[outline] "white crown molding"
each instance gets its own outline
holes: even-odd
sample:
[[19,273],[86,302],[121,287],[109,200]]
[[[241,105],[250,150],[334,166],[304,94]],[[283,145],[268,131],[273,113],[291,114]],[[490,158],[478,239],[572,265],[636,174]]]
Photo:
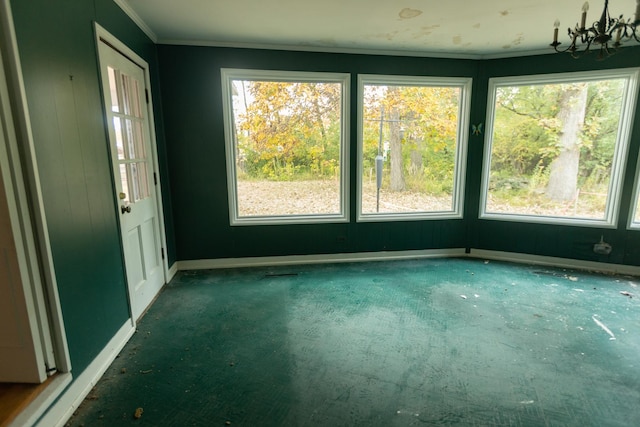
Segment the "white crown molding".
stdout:
[[129,4],[127,0],[113,0],[134,22],[154,43],[158,45],[158,37],[148,25],[143,20],[132,8]]
[[433,58],[452,59],[485,60],[513,58],[555,54],[556,52],[550,47],[526,50],[507,50],[495,52],[475,53],[463,53],[421,50],[383,49],[362,47],[358,48],[333,46],[318,46],[294,44],[286,44],[251,42],[242,42],[207,40],[189,39],[160,39],[147,23],[139,16],[131,6],[128,0],[113,0],[155,44],[168,45],[175,45],[248,49],[277,50],[308,52],[353,54],[395,56]]
[[442,52],[383,49],[352,48],[340,47],[311,46],[307,45],[296,45],[260,43],[242,42],[227,42],[200,40],[182,40],[160,39],[157,44],[172,45],[178,45],[208,47],[237,48],[242,49],[252,49],[275,50],[326,53],[356,54],[373,55],[441,58],[450,59],[481,59],[481,55],[473,54],[459,54]]
[[278,50],[306,52],[350,54],[396,56],[432,58],[477,60],[496,59],[542,55],[556,53],[551,49],[545,49],[479,54],[481,53],[460,53],[429,51],[400,50],[388,49],[333,47],[327,47],[303,45],[295,45],[245,42],[230,42],[198,40],[159,39],[156,43],[163,45],[175,45],[248,49]]
[[515,51],[509,52],[507,51],[503,52],[491,53],[480,55],[480,59],[485,60],[500,59],[511,58],[524,57],[544,55],[557,54],[553,49],[549,48],[547,49],[541,49],[522,51]]

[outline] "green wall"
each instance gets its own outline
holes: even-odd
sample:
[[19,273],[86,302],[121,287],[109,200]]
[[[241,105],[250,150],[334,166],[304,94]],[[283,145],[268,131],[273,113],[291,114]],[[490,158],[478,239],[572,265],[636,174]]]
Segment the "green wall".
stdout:
[[[113,193],[108,144],[105,127],[93,22],[98,22],[149,62],[153,77],[158,141],[162,180],[168,183],[157,68],[156,47],[121,10],[112,0],[84,0],[62,1],[40,0],[15,0],[11,3],[22,66],[55,268],[73,372],[77,375],[86,368],[129,317],[126,286]],[[169,255],[171,264],[175,259],[170,199],[165,197],[167,232],[170,240]]]
[[[640,101],[636,107],[635,118],[627,160],[617,229],[598,228],[483,220],[474,220],[471,227],[470,244],[473,248],[532,254],[629,265],[640,265],[640,230],[627,230],[628,219],[633,198],[633,188],[640,147]],[[482,85],[486,88],[488,77],[495,77],[551,73],[585,71],[596,69],[608,69],[640,67],[640,47],[634,47],[601,61],[596,60],[596,54],[576,60],[567,55],[549,55],[482,61],[483,75]],[[593,252],[593,244],[599,242],[601,237],[613,246],[613,252],[609,256],[598,255]],[[476,196],[466,200],[469,204],[477,207],[480,176],[476,166],[473,180],[476,184],[470,193]],[[477,208],[471,213],[470,217],[477,217]],[[482,101],[486,103],[486,90]]]
[[[372,223],[351,223],[307,225],[229,226],[220,69],[227,67],[352,73],[351,96],[351,159],[350,194],[356,195],[356,142],[357,73],[368,73],[475,77],[478,67],[475,61],[297,52],[176,46],[160,45],[159,51],[164,112],[172,190],[178,260],[236,257],[404,250],[465,247],[467,232],[464,220],[409,221]],[[355,212],[355,201],[351,200],[350,212]]]
[[[625,179],[620,224],[617,230],[477,220],[483,138],[470,136],[468,156],[464,219],[367,223],[304,225],[236,227],[229,226],[220,76],[221,67],[347,72],[352,74],[351,141],[356,141],[356,77],[358,73],[473,77],[471,123],[485,122],[487,81],[490,76],[575,71],[594,68],[640,66],[640,48],[605,61],[575,60],[561,55],[481,61],[178,46],[156,45],[110,0],[13,0],[12,5],[28,100],[60,295],[74,373],[82,372],[128,317],[125,279],[112,188],[107,139],[103,115],[93,24],[95,20],[150,63],[168,246],[169,263],[180,260],[277,255],[334,253],[468,247],[640,265],[638,232],[625,229],[640,144],[640,120],[636,120]],[[602,235],[615,247],[610,257],[599,258],[591,252],[591,246]],[[351,195],[356,194],[356,146],[351,143]],[[355,213],[355,200],[351,200],[350,211]]]
[[[635,124],[625,180],[620,225],[616,230],[587,227],[563,226],[482,220],[478,219],[484,137],[469,136],[464,219],[366,223],[357,223],[355,219],[357,118],[356,111],[356,78],[358,73],[442,76],[464,76],[473,78],[471,124],[484,123],[486,119],[487,85],[489,77],[524,74],[536,74],[640,66],[640,47],[600,62],[590,58],[575,60],[567,55],[547,55],[522,58],[487,60],[461,60],[380,56],[161,45],[159,51],[161,82],[173,200],[176,207],[174,211],[177,257],[181,260],[255,256],[383,251],[462,247],[505,251],[634,265],[640,265],[637,231],[626,231],[626,225],[640,140],[639,119]],[[235,68],[346,72],[352,74],[351,133],[351,223],[341,224],[230,227],[229,223],[222,109],[220,68]],[[610,256],[598,256],[592,252],[593,244],[599,241],[601,235],[615,248]]]

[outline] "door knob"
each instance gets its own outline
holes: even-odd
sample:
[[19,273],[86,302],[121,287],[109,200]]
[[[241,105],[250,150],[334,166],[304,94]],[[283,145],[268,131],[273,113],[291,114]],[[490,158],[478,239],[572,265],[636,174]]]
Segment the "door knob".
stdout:
[[131,212],[131,207],[129,206],[123,206],[125,205],[121,206],[121,210],[122,214],[129,213]]

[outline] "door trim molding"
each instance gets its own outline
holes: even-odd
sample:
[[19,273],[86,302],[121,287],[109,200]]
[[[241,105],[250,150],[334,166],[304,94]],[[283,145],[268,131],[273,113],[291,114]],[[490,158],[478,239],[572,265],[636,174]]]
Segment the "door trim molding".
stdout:
[[[143,70],[145,81],[145,89],[148,95],[148,100],[146,107],[150,135],[151,153],[151,158],[153,166],[153,172],[157,179],[157,184],[153,185],[155,194],[156,206],[156,216],[158,219],[158,224],[160,240],[160,245],[165,251],[165,255],[162,261],[163,268],[164,284],[168,283],[173,276],[169,269],[167,251],[166,252],[167,244],[162,197],[162,191],[159,164],[157,150],[157,144],[151,87],[151,81],[148,63],[141,57],[112,34],[96,22],[94,22],[95,33],[96,51],[98,55],[98,62],[100,62],[99,53],[99,45],[104,42],[136,64]],[[100,67],[98,67],[99,75],[102,75]],[[130,298],[131,294],[129,290]]]
[[22,160],[16,155],[9,160],[22,182],[16,186],[17,196],[24,204],[32,209],[21,209],[21,216],[25,227],[23,235],[29,240],[25,242],[34,293],[41,297],[49,312],[49,336],[43,339],[52,342],[56,371],[63,373],[70,372],[71,365],[53,260],[42,194],[25,87],[10,3],[10,0],[0,0],[0,42],[3,47],[5,69],[13,118],[15,136],[22,151]]
[[[17,342],[10,340],[0,342],[0,353],[7,358],[0,369],[2,371],[1,380],[9,382],[41,383],[47,379],[46,366],[55,366],[55,359],[45,301],[43,297],[38,260],[35,254],[35,241],[32,230],[17,142],[5,73],[4,61],[0,59],[0,216],[4,216],[0,233],[3,237],[2,249],[2,289],[9,294],[9,298],[1,302],[3,309],[13,313],[6,325],[0,328],[14,331],[22,338]],[[4,45],[0,42],[0,57],[4,51]]]

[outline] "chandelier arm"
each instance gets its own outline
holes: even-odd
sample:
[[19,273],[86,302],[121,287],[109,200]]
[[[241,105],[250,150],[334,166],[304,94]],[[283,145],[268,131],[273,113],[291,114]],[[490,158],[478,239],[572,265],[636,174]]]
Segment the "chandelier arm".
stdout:
[[[560,44],[559,42],[556,46],[550,45],[554,48],[555,52],[560,53],[565,53],[571,51],[572,46],[570,45],[567,47],[563,49],[558,49],[558,47]],[[574,50],[575,52],[575,47]]]
[[586,46],[583,51],[583,55],[589,53],[590,49],[591,46],[594,40],[594,38],[590,38],[587,42]]
[[622,24],[620,23],[619,19],[615,19],[613,18],[609,20],[608,29],[606,32],[612,39],[613,37],[614,32],[621,28],[622,28]]
[[607,25],[611,23],[611,20],[609,16],[608,7],[608,0],[605,0],[605,4],[600,18],[597,22],[597,30],[598,34],[603,34],[607,32]]
[[598,59],[602,59],[608,56],[612,55],[612,54],[609,50],[609,48],[607,44],[603,44],[602,46],[601,44],[600,53],[599,51]]
[[600,18],[589,27],[585,27],[585,23],[588,6],[587,2],[583,7],[583,11],[580,24],[576,24],[574,28],[569,27],[566,32],[570,39],[569,45],[565,48],[558,48],[561,44],[557,39],[560,22],[556,20],[554,24],[554,35],[553,42],[549,45],[558,53],[569,52],[572,57],[579,58],[589,53],[593,44],[597,47],[599,60],[616,53],[623,44],[622,41],[633,41],[640,42],[640,31],[636,30],[640,22],[640,0],[638,0],[638,6],[634,20],[629,19],[625,20],[622,14],[616,18],[612,18],[608,9],[609,0],[604,0],[604,5]]

